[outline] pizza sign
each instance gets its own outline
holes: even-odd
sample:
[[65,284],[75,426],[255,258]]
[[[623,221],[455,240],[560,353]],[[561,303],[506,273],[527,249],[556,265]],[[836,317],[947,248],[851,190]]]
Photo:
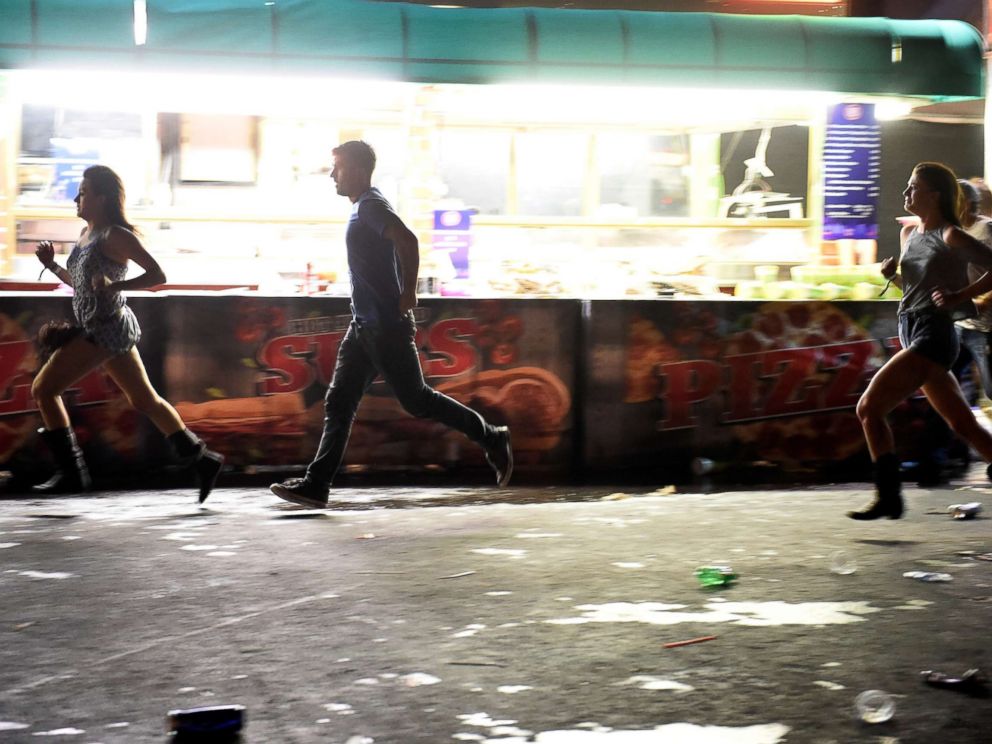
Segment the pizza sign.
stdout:
[[701,426],[700,411],[719,410],[719,424],[742,425],[766,420],[853,409],[871,376],[899,344],[895,337],[881,341],[836,305],[830,303],[770,302],[734,319],[732,331],[721,327],[721,322],[705,305],[683,307],[667,333],[649,318],[632,317],[628,331],[625,403],[662,401],[665,412],[655,428],[661,432]]
[[[722,423],[738,424],[783,417],[853,408],[877,367],[872,361],[880,346],[876,340],[868,339],[815,347],[782,348],[725,357],[722,362],[707,360],[692,360],[659,365],[658,370],[662,392],[660,397],[666,405],[667,414],[658,425],[660,431],[694,427],[698,423],[693,411],[696,405],[720,395],[725,401]],[[898,339],[887,339],[886,345],[898,344]]]

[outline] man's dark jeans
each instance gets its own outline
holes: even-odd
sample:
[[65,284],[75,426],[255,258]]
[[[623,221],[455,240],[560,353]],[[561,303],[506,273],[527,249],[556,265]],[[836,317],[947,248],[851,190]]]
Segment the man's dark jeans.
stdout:
[[990,367],[990,351],[989,334],[981,331],[955,326],[960,342],[961,350],[952,370],[960,382],[962,390],[968,403],[973,407],[977,404],[979,392],[975,385],[971,370],[971,364],[973,360],[977,367],[981,384],[987,397],[992,397],[992,367]]
[[413,416],[433,419],[465,434],[470,440],[484,444],[493,436],[492,427],[476,412],[453,399],[434,390],[425,383],[415,340],[416,326],[411,312],[393,324],[370,326],[353,319],[339,348],[332,380],[326,395],[324,428],[317,452],[307,471],[306,479],[318,487],[329,488],[341,462],[360,401],[376,377],[381,374],[405,410]]

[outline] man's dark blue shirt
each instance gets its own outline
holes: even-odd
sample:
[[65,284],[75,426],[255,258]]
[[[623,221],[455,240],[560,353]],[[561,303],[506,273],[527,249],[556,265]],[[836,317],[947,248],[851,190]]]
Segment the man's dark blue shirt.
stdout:
[[383,236],[388,225],[399,219],[392,207],[378,189],[373,187],[361,195],[354,204],[346,234],[347,255],[351,282],[351,300],[353,316],[360,322],[369,325],[380,325],[393,323],[400,319],[399,304],[402,288],[401,268],[392,241]]

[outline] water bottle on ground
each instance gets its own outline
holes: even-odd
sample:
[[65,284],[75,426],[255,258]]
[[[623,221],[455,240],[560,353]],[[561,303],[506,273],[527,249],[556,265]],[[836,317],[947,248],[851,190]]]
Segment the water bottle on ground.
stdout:
[[702,566],[696,569],[695,574],[699,582],[702,587],[709,587],[726,586],[737,579],[737,575],[730,566],[722,565],[713,565],[709,566]]

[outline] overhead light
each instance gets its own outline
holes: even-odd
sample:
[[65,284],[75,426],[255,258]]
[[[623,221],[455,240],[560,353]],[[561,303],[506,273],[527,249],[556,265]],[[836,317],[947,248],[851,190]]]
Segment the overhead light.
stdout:
[[134,0],[133,6],[134,22],[134,39],[135,45],[140,46],[145,44],[147,39],[147,7],[146,0]]
[[903,100],[887,100],[883,99],[875,102],[875,117],[877,121],[888,121],[901,119],[910,115],[913,109],[913,107],[910,102]]
[[[346,118],[362,111],[375,113],[402,110],[416,99],[419,84],[409,82],[284,76],[171,73],[144,71],[45,70],[17,70],[7,73],[19,99],[30,105],[51,105],[86,110],[147,111],[274,116],[293,110],[299,116]],[[435,85],[427,104],[442,123],[463,122],[503,125],[524,122],[553,125],[588,122],[624,128],[632,123],[680,130],[690,124],[696,130],[718,131],[737,126],[740,121],[817,121],[828,104],[841,99],[837,94],[800,91],[785,94],[762,91],[667,89],[645,86],[501,85]]]

